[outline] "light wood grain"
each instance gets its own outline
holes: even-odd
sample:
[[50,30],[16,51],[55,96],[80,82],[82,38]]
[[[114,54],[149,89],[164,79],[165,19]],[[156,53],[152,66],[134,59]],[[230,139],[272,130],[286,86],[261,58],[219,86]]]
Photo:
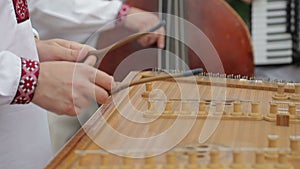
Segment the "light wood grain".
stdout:
[[[196,148],[200,146],[211,148],[220,148],[220,160],[226,169],[229,167],[233,159],[231,151],[221,151],[224,150],[236,150],[240,148],[249,149],[253,148],[253,151],[242,151],[242,157],[238,157],[244,161],[246,168],[251,168],[255,163],[255,156],[256,150],[261,150],[268,147],[268,135],[276,135],[279,137],[278,144],[278,148],[288,149],[290,146],[289,136],[300,136],[300,123],[296,122],[290,123],[290,127],[276,126],[276,122],[261,120],[251,120],[229,118],[221,120],[215,131],[203,145],[199,145],[198,140],[205,123],[206,118],[186,118],[172,115],[156,116],[148,117],[143,113],[147,112],[148,99],[140,97],[145,90],[145,85],[141,84],[115,94],[109,103],[103,105],[85,125],[66,145],[45,168],[60,168],[64,169],[71,168],[85,168],[100,167],[98,162],[101,161],[102,155],[91,153],[83,156],[79,154],[77,150],[84,150],[88,152],[91,150],[103,150],[96,143],[99,141],[106,141],[112,148],[123,150],[132,143],[120,139],[114,138],[111,133],[110,127],[122,134],[130,137],[139,138],[147,138],[155,136],[166,131],[179,120],[181,122],[176,125],[185,125],[193,122],[191,130],[186,135],[177,145],[177,147],[192,147]],[[188,94],[189,99],[212,99],[213,90],[226,90],[224,98],[230,100],[237,100],[241,101],[241,108],[243,113],[247,113],[251,112],[251,102],[259,102],[259,111],[264,115],[269,114],[269,103],[273,101],[272,96],[276,93],[277,89],[275,84],[246,82],[235,79],[227,79],[225,84],[221,81],[215,82],[204,77],[196,77],[195,83],[190,83],[194,80],[191,78],[174,81],[159,81],[153,82],[153,90],[158,90],[163,91],[167,99],[180,100],[173,103],[172,110],[180,112],[182,93]],[[157,166],[169,165],[166,160],[166,152],[153,158]],[[182,165],[188,163],[187,154],[182,152],[176,154],[176,163]],[[124,159],[110,153],[111,164],[115,166],[124,166],[122,160]],[[209,164],[209,152],[202,152],[203,157],[198,158],[198,163],[202,166]],[[170,142],[178,135],[183,133],[173,133],[160,142],[154,143],[161,146],[166,142]],[[145,77],[145,73],[141,73],[137,74],[131,73],[126,80],[127,82]],[[133,165],[141,166],[145,164],[145,159],[132,159]],[[300,168],[299,159],[289,159],[289,162],[296,168]],[[225,105],[224,112],[229,113],[233,110],[233,105]],[[289,95],[293,94],[294,90],[290,85],[284,91]],[[275,160],[267,160],[269,166],[273,169],[277,163]],[[208,104],[206,110],[214,110],[215,106],[212,104]],[[151,145],[147,145],[150,151],[144,154],[151,154]],[[146,72],[147,76],[154,76],[150,72]],[[133,121],[141,121],[142,119],[146,123],[138,123]],[[285,109],[285,103],[278,106]],[[192,87],[197,85],[197,93]],[[287,103],[291,100],[283,100]],[[299,104],[295,108],[299,110]],[[150,98],[154,100],[160,98]]]

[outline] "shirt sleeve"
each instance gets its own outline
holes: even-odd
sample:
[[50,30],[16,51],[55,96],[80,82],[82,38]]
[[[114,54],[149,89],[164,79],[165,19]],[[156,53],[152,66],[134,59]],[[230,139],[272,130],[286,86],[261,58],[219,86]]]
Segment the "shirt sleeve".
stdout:
[[117,17],[118,21],[117,19],[117,23],[119,23],[123,21],[121,20],[125,20],[124,19],[128,14],[131,8],[131,6],[125,3],[124,2],[119,10]]
[[34,38],[39,40],[40,39],[38,31],[36,29],[32,28],[32,30]]
[[[34,28],[36,28],[39,32],[41,39],[62,38],[77,41],[83,44],[87,39],[90,36],[98,30],[101,29],[101,31],[113,28],[115,26],[115,22],[113,22],[117,17],[123,3],[122,1],[116,0],[109,1],[105,0],[68,0],[64,1],[60,0],[45,0],[39,1],[33,0],[29,0],[29,7],[31,15],[31,19]],[[59,24],[59,30],[57,29]]]
[[19,83],[21,75],[21,60],[19,57],[8,51],[0,51],[0,101],[0,105],[5,105],[10,104],[14,97],[15,97]]
[[38,79],[39,71],[39,63],[36,61],[19,57],[11,52],[7,51],[0,51],[0,79],[2,79],[0,82],[0,105],[17,104],[26,104],[30,102],[33,98]]

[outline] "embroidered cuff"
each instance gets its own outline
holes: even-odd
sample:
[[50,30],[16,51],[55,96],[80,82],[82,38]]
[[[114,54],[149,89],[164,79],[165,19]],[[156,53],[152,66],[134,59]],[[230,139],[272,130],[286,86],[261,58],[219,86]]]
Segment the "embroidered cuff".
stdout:
[[125,3],[123,3],[118,13],[117,18],[119,23],[123,21],[124,19],[128,14],[130,10],[131,6]]
[[39,72],[39,63],[36,61],[28,59],[22,58],[21,59],[21,67],[22,71],[21,72],[21,76],[17,92],[11,104],[29,104],[32,99],[34,95],[35,89],[36,89]]

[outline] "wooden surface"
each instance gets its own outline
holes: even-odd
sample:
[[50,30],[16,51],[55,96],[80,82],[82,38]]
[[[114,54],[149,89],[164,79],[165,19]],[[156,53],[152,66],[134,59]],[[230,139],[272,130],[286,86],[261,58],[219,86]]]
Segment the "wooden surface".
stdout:
[[[101,107],[85,125],[66,145],[45,168],[147,168],[151,160],[126,158],[108,153],[102,149],[104,144],[112,149],[108,151],[113,151],[122,155],[137,156],[136,152],[141,151],[137,154],[154,155],[159,147],[164,147],[177,139],[178,143],[170,150],[154,157],[150,168],[189,168],[193,162],[188,162],[188,153],[197,153],[196,164],[200,164],[202,168],[212,168],[219,162],[225,168],[232,168],[233,152],[242,152],[241,158],[246,168],[252,168],[256,166],[255,153],[262,152],[266,161],[266,167],[275,168],[282,165],[292,165],[295,169],[300,167],[299,146],[290,150],[290,136],[300,136],[300,123],[297,118],[290,122],[289,127],[276,125],[276,119],[268,119],[270,111],[270,103],[276,104],[280,113],[288,112],[288,103],[294,103],[298,111],[300,106],[298,101],[292,101],[289,97],[295,94],[294,84],[284,85],[284,92],[288,97],[284,100],[274,100],[273,96],[277,93],[277,83],[265,82],[251,80],[229,79],[217,77],[198,76],[194,77],[173,80],[153,82],[149,98],[141,97],[145,90],[145,84],[138,85],[113,95],[110,101]],[[139,74],[131,73],[125,80],[145,78],[152,76],[159,76],[160,73],[144,72]],[[142,145],[134,144],[132,140],[120,139],[119,135],[114,135],[111,128],[125,136],[132,138],[146,138]],[[262,119],[250,118],[252,102],[259,103],[258,111],[262,114]],[[205,101],[205,114],[200,119],[198,102]],[[209,121],[216,123],[214,132],[203,131]],[[238,100],[240,104],[241,115],[234,114],[234,105]],[[272,144],[269,138],[278,138],[276,147],[269,153]],[[154,144],[150,138],[166,134],[161,139],[157,139]],[[166,111],[165,107],[166,101],[172,102],[171,108]],[[203,139],[208,136],[204,143],[199,144],[199,137]],[[108,155],[110,160],[108,165],[104,164]],[[148,108],[149,102],[153,102],[152,108]],[[219,157],[214,157],[215,152],[219,153]],[[279,155],[283,150],[286,156]],[[285,164],[285,156],[288,160]],[[100,142],[102,148],[98,147]],[[191,130],[187,127],[191,125]]]

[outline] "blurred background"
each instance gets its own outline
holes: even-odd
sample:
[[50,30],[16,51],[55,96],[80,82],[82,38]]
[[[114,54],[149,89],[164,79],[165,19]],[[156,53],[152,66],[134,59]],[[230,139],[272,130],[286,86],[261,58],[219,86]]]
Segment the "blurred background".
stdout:
[[255,71],[256,77],[299,82],[300,78],[298,74],[300,73],[299,62],[299,35],[300,31],[299,26],[299,0],[226,0],[237,13],[241,16],[251,32],[254,53]]
[[[185,19],[198,27],[209,39],[220,56],[223,65],[223,69],[216,65],[216,61],[211,57],[206,55],[207,52],[205,47],[199,45],[199,50],[203,51],[200,56],[179,41],[194,38],[192,34],[185,30],[184,26],[180,26],[180,22],[166,16],[161,17],[167,21],[166,30],[170,34],[178,36],[177,40],[171,37],[167,37],[165,51],[160,51],[158,55],[157,60],[147,61],[149,63],[153,62],[153,67],[158,67],[164,69],[185,69],[185,67],[177,63],[178,62],[167,55],[171,54],[180,57],[190,68],[201,67],[205,68],[207,72],[213,72],[252,77],[260,79],[291,81],[300,81],[300,77],[298,77],[300,60],[299,49],[299,0],[189,0],[184,1],[176,0],[171,1],[165,0],[141,1],[131,0],[125,2],[131,5],[148,11],[168,13]],[[147,55],[153,56],[156,54],[150,52],[147,54],[143,53],[142,47],[135,43],[131,43],[114,52],[109,52],[99,68],[113,75],[120,62],[127,56],[137,51],[141,52],[141,57]],[[116,30],[111,37],[109,33],[101,34],[98,47],[102,48],[133,33],[116,28]],[[122,75],[117,74],[115,79],[122,79],[129,71],[134,70],[134,65],[140,65],[140,60],[139,64],[133,63],[127,64],[128,67],[119,69]],[[119,36],[120,32],[126,32]],[[108,32],[114,32],[113,29]]]

